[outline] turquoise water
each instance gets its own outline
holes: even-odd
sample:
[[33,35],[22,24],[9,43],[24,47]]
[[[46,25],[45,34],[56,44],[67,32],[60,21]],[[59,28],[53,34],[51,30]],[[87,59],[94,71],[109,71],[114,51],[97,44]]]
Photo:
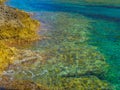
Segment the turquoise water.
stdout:
[[[73,68],[67,71],[71,74],[68,76],[72,77],[74,76],[79,77],[79,73],[84,76],[85,75],[93,75],[101,79],[101,80],[105,80],[112,84],[118,90],[120,89],[120,35],[120,8],[110,7],[91,5],[87,3],[83,2],[83,0],[72,1],[46,0],[18,0],[20,1],[13,0],[9,0],[6,4],[12,7],[18,8],[28,12],[30,12],[34,13],[33,19],[34,18],[41,21],[41,30],[39,31],[40,35],[47,37],[49,39],[44,39],[40,41],[38,41],[30,46],[32,49],[40,51],[41,54],[43,54],[48,57],[47,60],[52,62],[48,62],[48,64],[43,67],[39,66],[39,68],[37,65],[36,70],[29,69],[36,74],[41,73],[46,73],[50,71],[51,70],[55,70],[54,68],[64,67],[67,66],[67,68]],[[67,75],[65,72],[67,72],[65,68],[62,68],[66,71],[64,72],[58,70],[61,73],[52,72],[43,76],[32,78],[33,81],[37,82],[41,82],[45,84],[46,85],[48,78],[52,77],[52,78],[56,77],[54,75],[56,74],[57,76],[62,75]],[[108,70],[107,68],[107,72],[103,73],[104,69],[106,69],[104,65],[106,65],[105,63],[100,61],[100,65],[99,63],[95,68],[97,67],[99,69],[95,70],[94,71],[94,62],[98,59],[102,60],[104,56],[105,62],[109,64],[110,66]],[[77,65],[80,58],[80,61],[82,57],[87,62],[84,67]],[[70,62],[74,62],[71,66],[63,63],[60,61],[61,59],[66,61],[65,57],[66,58],[70,60]],[[89,74],[87,73],[83,73],[80,71],[76,69],[80,69],[79,68],[84,71],[89,68],[93,69],[91,70]],[[89,64],[89,60],[93,60],[92,66],[90,62]],[[21,74],[21,78],[25,78],[25,76]],[[30,79],[30,76],[26,78]],[[93,54],[94,52],[95,56],[91,54]],[[52,68],[53,69],[48,69],[48,68]],[[81,69],[84,68],[86,69]]]

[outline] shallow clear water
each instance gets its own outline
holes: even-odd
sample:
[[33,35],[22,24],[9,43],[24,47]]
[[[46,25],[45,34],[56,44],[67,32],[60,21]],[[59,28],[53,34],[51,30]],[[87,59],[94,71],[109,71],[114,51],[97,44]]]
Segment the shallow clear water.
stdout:
[[[64,54],[70,58],[72,57],[68,55],[72,53],[75,61],[75,65],[77,60],[77,53],[78,55],[78,59],[82,57],[79,57],[80,51],[77,50],[83,48],[84,52],[83,53],[89,52],[89,50],[92,52],[98,52],[104,56],[106,61],[110,66],[109,70],[107,71],[106,75],[102,75],[100,76],[93,73],[95,75],[101,79],[106,80],[116,87],[119,90],[120,86],[120,34],[120,8],[100,6],[92,5],[92,6],[87,3],[83,2],[83,0],[72,1],[66,0],[68,1],[50,0],[35,0],[37,1],[31,0],[18,0],[20,1],[13,0],[9,0],[6,4],[13,7],[21,9],[25,11],[26,11],[34,13],[33,19],[34,18],[41,21],[41,26],[40,35],[47,37],[49,39],[44,39],[35,43],[29,46],[33,49],[40,51],[40,53],[45,55],[48,57],[47,60],[55,61],[58,60],[57,62],[60,62],[59,59],[64,59],[59,55],[64,55]],[[53,65],[53,66],[54,67],[48,66],[52,64],[47,64],[41,71],[40,69],[42,68],[37,66],[35,70],[32,71],[36,74],[43,72],[43,73],[47,73],[49,70],[47,72],[46,68],[57,68],[59,67]],[[45,75],[38,77],[32,78],[33,81],[38,82],[42,82],[46,84],[47,79],[51,76],[49,75]],[[25,78],[24,74],[21,78]],[[89,57],[87,56],[84,58],[86,59]],[[96,60],[96,59],[97,58],[93,57],[92,58]],[[41,78],[46,78],[46,82],[44,79]],[[57,73],[53,73],[51,74],[55,74]]]

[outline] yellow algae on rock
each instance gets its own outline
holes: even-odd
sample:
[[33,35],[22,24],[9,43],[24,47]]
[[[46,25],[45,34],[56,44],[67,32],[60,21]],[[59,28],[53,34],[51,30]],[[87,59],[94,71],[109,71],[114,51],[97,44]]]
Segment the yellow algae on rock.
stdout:
[[[37,30],[38,26],[40,25],[38,21],[31,19],[30,15],[29,14],[24,12],[17,9],[12,8],[4,5],[0,5],[0,73],[8,67],[8,65],[12,63],[14,58],[13,58],[15,53],[16,53],[17,50],[14,48],[12,48],[5,44],[8,44],[12,42],[30,41],[32,41],[38,39]],[[1,0],[0,2],[2,2]]]
[[0,41],[0,72],[1,74],[3,70],[4,72],[5,68],[7,68],[8,65],[13,62],[12,56],[13,57],[14,56],[14,52],[16,52],[16,49],[14,48],[10,48],[6,46],[2,43]]
[[74,78],[70,77],[72,78],[61,78],[61,80],[58,84],[57,82],[58,85],[56,85],[52,87],[51,86],[51,90],[113,90],[113,86],[112,88],[109,83],[101,80],[95,76],[91,76],[87,77]]
[[19,9],[15,9],[2,5],[0,5],[0,39],[3,39],[1,40],[5,39],[10,40],[10,39],[21,40],[30,40],[28,41],[34,40],[38,38],[37,31],[38,25],[39,27],[39,22],[30,18],[30,15],[22,11],[17,10]]
[[0,0],[0,4],[1,4],[7,0]]
[[12,80],[7,77],[4,76],[2,79],[1,81],[0,79],[0,87],[4,89],[5,90],[48,90],[48,89],[40,84],[38,85],[35,83],[31,81],[25,80]]

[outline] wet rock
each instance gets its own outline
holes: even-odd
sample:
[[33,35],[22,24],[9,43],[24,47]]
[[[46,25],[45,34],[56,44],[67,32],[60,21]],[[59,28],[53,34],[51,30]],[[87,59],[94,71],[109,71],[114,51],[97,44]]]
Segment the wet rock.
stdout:
[[7,46],[0,42],[0,75],[9,65],[9,64],[13,62],[14,60],[13,61],[14,54],[17,50],[15,48],[11,48]]
[[[96,48],[95,47],[91,47],[86,45],[86,46],[83,45],[75,46],[75,44],[64,44],[66,45],[64,49],[59,49],[59,52],[57,58],[53,58],[53,60],[49,61],[48,60],[49,64],[46,65],[46,68],[48,68],[48,70],[52,70],[55,71],[57,69],[58,72],[56,73],[59,74],[61,76],[72,77],[76,76],[78,77],[86,75],[86,76],[93,75],[100,77],[104,77],[104,76],[107,71],[109,67],[109,66],[106,62],[104,57],[100,52],[96,51]],[[47,67],[50,65],[51,65],[51,68]]]
[[4,76],[4,78],[3,76],[1,81],[0,79],[0,87],[4,89],[2,90],[6,89],[4,90],[49,90],[47,88],[39,84],[40,85],[38,85],[31,81],[23,80],[12,80],[7,77]]
[[36,30],[38,27],[39,26],[39,22],[30,18],[30,15],[22,11],[20,11],[17,9],[12,8],[4,5],[0,5],[0,19],[1,17],[0,22],[0,38],[3,39],[13,39],[18,41],[18,43],[20,39],[23,40],[33,40],[37,38],[37,35]]
[[[30,15],[29,14],[14,8],[9,7],[2,4],[1,6],[0,4],[0,57],[1,55],[0,60],[0,73],[6,69],[9,65],[9,64],[13,63],[13,60],[14,62],[16,56],[14,55],[17,55],[19,50],[18,50],[15,48],[10,47],[11,43],[15,43],[15,44],[23,42],[27,41],[25,42],[27,42],[35,40],[38,38],[37,31],[38,25],[39,27],[39,22],[35,20],[31,19]],[[36,56],[34,57],[26,58],[23,60],[20,61],[23,62],[24,62],[28,60],[35,59],[38,57]],[[24,55],[23,58],[24,57],[29,56],[25,55],[26,54],[31,52],[26,51],[28,52],[24,53],[23,51]],[[0,0],[0,3],[4,1],[5,0]],[[32,55],[30,54],[29,54],[27,55]]]
[[110,84],[104,81],[102,81],[96,77],[94,76],[89,76],[91,77],[87,77],[75,78],[62,78],[61,80],[61,84],[60,82],[58,86],[60,87],[56,87],[56,89],[57,90],[57,88],[60,88],[60,90],[113,90],[113,89],[110,85]]

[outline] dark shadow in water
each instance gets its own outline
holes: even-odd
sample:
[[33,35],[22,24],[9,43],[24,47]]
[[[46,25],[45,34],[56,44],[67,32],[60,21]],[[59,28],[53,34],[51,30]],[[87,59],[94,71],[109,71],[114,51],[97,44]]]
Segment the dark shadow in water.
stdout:
[[102,6],[90,5],[78,5],[80,6],[76,5],[68,5],[64,4],[66,5],[54,4],[43,4],[35,5],[35,6],[31,4],[30,5],[34,8],[40,8],[41,10],[50,11],[60,11],[73,13],[77,13],[82,14],[88,17],[90,17],[96,19],[102,19],[118,22],[120,22],[120,8],[117,8],[113,7],[115,8],[108,6],[110,7],[106,6]]

